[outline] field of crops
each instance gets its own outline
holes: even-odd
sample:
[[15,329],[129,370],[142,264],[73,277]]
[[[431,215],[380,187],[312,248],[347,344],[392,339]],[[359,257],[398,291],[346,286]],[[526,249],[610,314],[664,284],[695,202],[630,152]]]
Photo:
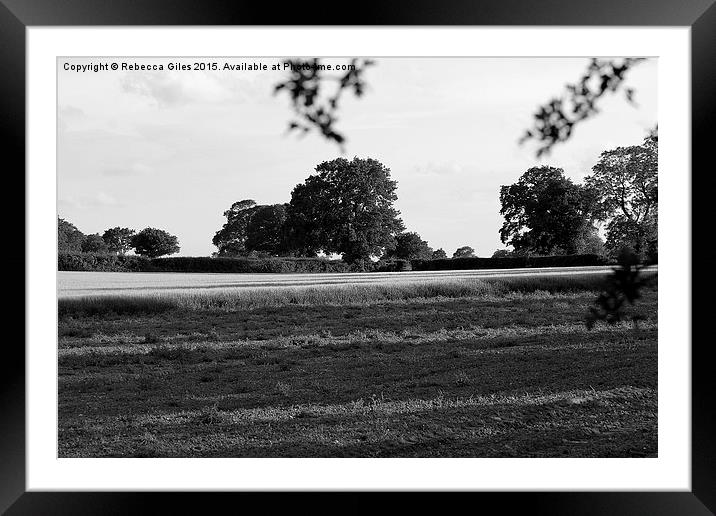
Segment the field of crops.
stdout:
[[555,271],[514,271],[509,277],[494,271],[462,271],[455,273],[340,274],[302,275],[256,275],[117,273],[59,273],[59,455],[63,457],[133,456],[172,457],[564,457],[607,457],[656,456],[657,448],[657,292],[654,284],[632,310],[641,321],[586,329],[584,320],[608,271],[591,269],[568,275]]

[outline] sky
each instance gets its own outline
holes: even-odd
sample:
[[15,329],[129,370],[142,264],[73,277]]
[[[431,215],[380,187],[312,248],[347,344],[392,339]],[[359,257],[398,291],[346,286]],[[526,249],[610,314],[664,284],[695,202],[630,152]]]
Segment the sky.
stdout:
[[[191,64],[197,59],[147,58],[74,58],[58,60],[58,145],[57,149],[58,215],[88,234],[119,226],[140,230],[148,226],[163,229],[178,237],[182,256],[207,256],[217,250],[210,241],[226,220],[222,213],[238,200],[253,199],[260,205],[289,202],[292,188],[312,174],[319,163],[341,157],[375,158],[388,167],[398,184],[396,205],[408,231],[417,231],[434,249],[443,248],[450,256],[459,246],[473,246],[477,256],[487,256],[505,247],[500,241],[499,186],[514,183],[529,167],[543,165],[559,167],[575,182],[583,181],[603,150],[640,143],[657,121],[657,60],[649,59],[630,70],[624,86],[636,89],[636,105],[627,103],[622,93],[608,94],[599,105],[600,113],[577,126],[571,139],[540,159],[536,157],[536,143],[517,144],[539,105],[563,93],[565,84],[576,81],[590,61],[586,58],[375,58],[376,64],[364,72],[368,88],[360,99],[344,93],[336,128],[347,137],[345,152],[313,131],[302,137],[285,131],[293,114],[286,94],[273,95],[273,85],[286,78],[286,72],[269,70],[280,58],[202,58],[207,63],[267,63],[269,71],[169,71],[168,63]],[[75,71],[70,65],[111,63],[164,64],[164,70]],[[343,64],[349,59],[325,58],[324,63]]]

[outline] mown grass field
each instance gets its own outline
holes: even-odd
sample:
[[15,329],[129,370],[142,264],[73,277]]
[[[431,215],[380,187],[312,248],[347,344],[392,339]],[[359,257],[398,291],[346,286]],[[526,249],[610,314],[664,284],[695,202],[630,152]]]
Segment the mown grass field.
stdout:
[[646,291],[633,311],[642,318],[637,328],[627,323],[587,330],[583,321],[604,279],[599,274],[567,276],[491,278],[456,278],[444,274],[433,280],[316,285],[264,286],[191,290],[109,292],[102,295],[59,298],[59,456],[66,457],[645,457],[657,455],[657,285]]

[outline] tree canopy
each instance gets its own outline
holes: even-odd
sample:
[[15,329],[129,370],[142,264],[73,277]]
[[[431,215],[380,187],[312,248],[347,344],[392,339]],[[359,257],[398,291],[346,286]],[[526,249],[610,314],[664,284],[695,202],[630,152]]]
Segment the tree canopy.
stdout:
[[411,260],[416,259],[429,260],[433,258],[433,251],[426,241],[422,239],[418,233],[412,232],[406,232],[397,235],[395,238],[396,242],[395,247],[388,252],[388,257]]
[[218,256],[242,255],[247,253],[246,247],[247,233],[247,228],[250,218],[256,210],[256,202],[250,198],[233,203],[231,207],[222,214],[228,219],[219,231],[217,231],[212,240],[213,244],[218,247]]
[[132,248],[131,238],[135,233],[134,229],[115,227],[106,230],[102,236],[108,251],[123,255]]
[[286,204],[264,205],[257,205],[254,200],[246,199],[234,203],[224,214],[228,220],[212,239],[213,244],[219,248],[218,256],[247,256],[253,254],[282,255],[288,252],[285,230]]
[[393,204],[396,199],[397,182],[391,179],[389,169],[375,159],[361,159],[357,157],[350,161],[342,157],[316,166],[316,173],[294,188],[287,212],[287,233],[291,241],[291,247],[301,253],[309,255],[321,250],[327,254],[338,253],[349,263],[383,255],[386,249],[394,245],[395,237],[405,228]]
[[146,228],[131,237],[131,244],[137,254],[151,258],[177,253],[180,249],[177,238],[166,231],[154,228]]
[[58,218],[58,252],[82,252],[82,245],[86,236],[71,223],[61,218]]
[[562,169],[546,166],[529,168],[514,184],[501,187],[500,194],[501,209],[500,214],[506,218],[500,231],[501,242],[512,246],[517,254],[575,254],[581,251],[580,244],[584,239],[586,234],[594,234],[594,229],[590,219],[593,201],[591,193],[566,178]]
[[432,253],[431,259],[447,259],[447,255],[443,248],[439,248]]
[[597,164],[592,169],[592,174],[586,178],[585,185],[593,197],[595,217],[599,220],[606,223],[607,237],[606,247],[612,256],[616,257],[623,246],[632,249],[640,259],[656,253],[657,243],[658,196],[658,136],[652,135],[645,139],[642,145],[616,148],[602,153]]
[[103,238],[98,234],[89,234],[91,235],[86,235],[82,243],[81,250],[84,253],[108,253],[108,247]]
[[452,257],[454,258],[475,257],[475,249],[470,246],[461,246],[454,252]]

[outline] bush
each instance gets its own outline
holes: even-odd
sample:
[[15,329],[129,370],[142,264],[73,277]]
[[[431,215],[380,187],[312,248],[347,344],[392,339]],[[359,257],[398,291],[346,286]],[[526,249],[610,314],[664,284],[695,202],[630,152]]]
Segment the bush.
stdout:
[[411,260],[401,259],[394,259],[392,260],[381,260],[375,263],[372,270],[375,272],[393,272],[408,271],[412,270]]
[[79,253],[58,253],[58,271],[95,271],[118,272],[139,272],[147,269],[149,262],[147,258],[136,256],[127,256],[111,254]]
[[441,270],[499,269],[538,267],[559,267],[604,265],[608,262],[604,258],[593,254],[585,255],[541,256],[497,258],[479,258],[473,257],[431,260],[411,260],[412,270],[418,271]]
[[169,272],[247,273],[301,273],[324,272],[346,272],[350,269],[347,264],[339,260],[331,260],[319,258],[231,258],[183,257],[147,258],[134,255],[131,256],[69,253],[59,253],[58,258],[58,270],[63,271]]

